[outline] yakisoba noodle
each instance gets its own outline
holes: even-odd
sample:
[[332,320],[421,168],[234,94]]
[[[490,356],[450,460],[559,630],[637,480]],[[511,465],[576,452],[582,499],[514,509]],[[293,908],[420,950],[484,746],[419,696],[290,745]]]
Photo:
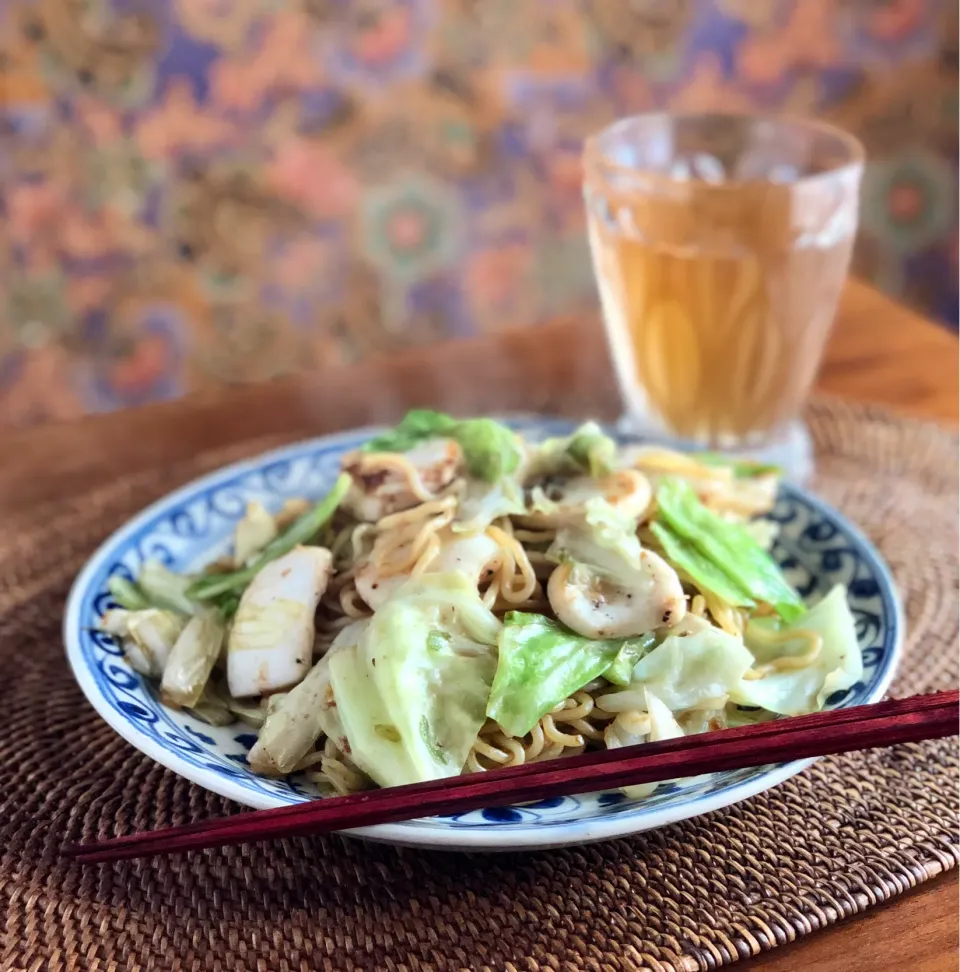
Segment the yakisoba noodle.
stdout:
[[488,721],[481,730],[467,761],[466,768],[472,772],[491,768],[513,766],[583,752],[589,742],[603,741],[604,732],[603,725],[615,717],[596,708],[594,696],[588,691],[582,690],[556,706],[539,720],[528,735],[516,738],[507,734],[493,721]]
[[754,641],[766,646],[785,645],[791,642],[801,641],[806,644],[806,650],[798,654],[781,656],[769,662],[755,666],[745,674],[744,678],[756,680],[778,672],[795,671],[813,664],[819,657],[823,647],[823,637],[815,631],[801,630],[790,632],[770,631],[758,625],[752,634]]
[[398,485],[402,485],[418,503],[426,503],[436,498],[438,493],[430,490],[424,482],[423,472],[404,454],[376,452],[377,453],[355,453],[348,457],[347,467],[361,482],[373,469],[375,478],[385,483],[391,482],[391,491],[396,491]]
[[305,774],[308,779],[325,787],[330,787],[337,795],[343,795],[369,788],[371,784],[370,780],[359,770],[341,750],[333,740],[328,738],[323,741],[321,747],[315,754],[319,756],[319,761],[312,762]]
[[541,596],[535,599],[538,604],[543,600],[536,574],[527,553],[518,539],[512,535],[510,524],[506,522],[503,527],[492,525],[485,530],[486,535],[495,541],[500,549],[500,563],[484,596],[484,602],[490,607],[494,607],[501,603],[515,609],[521,609],[529,603],[539,591]]
[[378,575],[385,578],[409,572],[414,576],[421,574],[439,552],[439,544],[436,539],[437,532],[452,522],[457,506],[456,497],[449,496],[440,500],[429,500],[410,510],[394,513],[384,518],[377,526],[377,535],[370,558],[377,571]]
[[[729,604],[714,586],[723,559],[702,567],[729,527],[770,510],[776,478],[763,469],[754,474],[659,448],[620,451],[596,426],[586,425],[566,439],[531,445],[491,422],[463,437],[472,447],[488,433],[515,457],[497,472],[490,455],[468,456],[454,437],[423,449],[405,439],[404,451],[371,450],[346,457],[335,503],[289,500],[272,520],[263,508],[247,510],[247,537],[261,531],[262,549],[238,572],[231,558],[214,562],[200,579],[166,580],[205,604],[210,618],[229,618],[215,668],[184,704],[199,717],[226,723],[239,717],[259,731],[248,761],[256,773],[300,773],[328,792],[345,793],[373,785],[449,775],[445,752],[456,747],[457,771],[478,772],[679,734],[812,707],[828,675],[835,689],[851,683],[856,639],[843,598],[825,599],[836,616],[804,626],[800,599],[749,532],[737,528],[736,544],[757,547],[720,589],[748,583],[744,596]],[[107,613],[104,628],[120,638],[131,665],[151,662],[137,638],[140,625],[151,624],[152,646],[165,630],[176,640],[186,620],[153,606]],[[663,687],[681,671],[686,650],[715,653],[705,685],[696,685],[697,664],[685,676],[696,684]],[[288,658],[303,674],[271,683],[271,651],[307,643],[314,650]],[[717,533],[713,544],[700,546],[689,531],[665,543],[688,507]],[[262,615],[252,616],[248,596],[270,572],[258,562],[280,545]],[[256,693],[234,690],[245,683],[230,666],[256,658]],[[303,525],[320,510],[326,517],[309,536]],[[149,578],[141,574],[138,596],[149,602]],[[312,590],[320,593],[306,609],[295,599]],[[837,629],[846,641],[841,652],[826,633]],[[419,706],[408,722],[402,707]],[[747,576],[760,563],[759,580]],[[766,679],[778,675],[776,692]]]

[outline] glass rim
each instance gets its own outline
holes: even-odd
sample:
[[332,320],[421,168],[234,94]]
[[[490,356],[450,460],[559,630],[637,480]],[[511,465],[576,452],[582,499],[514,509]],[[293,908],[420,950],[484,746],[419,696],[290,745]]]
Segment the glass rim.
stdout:
[[[582,154],[583,165],[587,172],[594,168],[641,178],[654,185],[673,186],[692,183],[713,190],[733,190],[749,186],[782,186],[791,190],[841,178],[848,173],[862,173],[866,158],[865,146],[855,135],[831,123],[790,113],[739,111],[673,111],[663,110],[632,114],[617,119],[598,131],[586,137]],[[789,182],[779,182],[768,179],[725,179],[721,182],[709,182],[702,180],[679,179],[666,173],[622,164],[607,157],[600,147],[599,140],[619,125],[638,120],[651,121],[729,119],[746,119],[792,125],[811,132],[829,136],[838,140],[849,154],[847,160],[828,170],[798,176]]]

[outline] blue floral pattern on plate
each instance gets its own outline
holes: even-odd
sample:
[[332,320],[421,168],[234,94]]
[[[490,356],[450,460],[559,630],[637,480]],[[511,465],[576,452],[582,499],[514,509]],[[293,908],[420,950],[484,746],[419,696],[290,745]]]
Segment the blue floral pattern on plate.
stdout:
[[[186,713],[161,706],[155,689],[129,668],[114,640],[95,631],[96,620],[111,603],[105,583],[117,571],[134,578],[145,559],[156,558],[178,570],[194,570],[229,548],[235,524],[250,501],[258,500],[269,509],[278,509],[286,498],[323,495],[337,476],[341,456],[374,433],[362,431],[300,443],[218,471],[158,501],[108,539],[93,556],[74,584],[63,625],[68,656],[79,684],[99,713],[126,739],[159,762],[207,788],[253,807],[281,806],[319,796],[315,786],[298,777],[276,780],[257,777],[247,768],[246,753],[256,738],[242,726],[210,727]],[[637,802],[618,793],[591,794],[355,830],[357,835],[400,843],[471,849],[512,849],[583,842],[645,830],[721,807],[766,789],[808,765],[802,762],[722,773],[687,784],[662,785],[649,798]],[[864,659],[864,680],[828,700],[828,707],[855,705],[880,699],[892,676],[902,634],[902,619],[891,577],[871,544],[836,511],[800,489],[784,484],[771,517],[781,526],[773,554],[805,598],[816,600],[837,583],[846,584]],[[531,439],[567,433],[572,426],[560,420],[535,417],[511,419],[512,426]]]

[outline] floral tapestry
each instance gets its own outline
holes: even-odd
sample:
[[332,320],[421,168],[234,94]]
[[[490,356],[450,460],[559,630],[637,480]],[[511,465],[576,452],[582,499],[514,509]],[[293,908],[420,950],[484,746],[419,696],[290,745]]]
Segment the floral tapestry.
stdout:
[[254,381],[447,338],[534,324],[552,317],[596,310],[596,298],[584,233],[579,160],[583,136],[621,115],[655,109],[778,109],[830,119],[859,134],[869,153],[855,270],[888,292],[957,326],[957,4],[930,0],[101,0],[0,0],[0,423],[24,424],[167,399],[214,384]]

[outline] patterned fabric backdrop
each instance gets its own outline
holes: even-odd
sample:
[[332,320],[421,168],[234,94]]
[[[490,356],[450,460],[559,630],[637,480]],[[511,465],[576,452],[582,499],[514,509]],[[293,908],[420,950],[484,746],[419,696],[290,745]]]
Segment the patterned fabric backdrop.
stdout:
[[617,116],[661,106],[680,108],[779,108],[831,118],[860,134],[870,152],[857,269],[882,287],[955,325],[957,314],[957,7],[949,0],[392,0],[0,0],[0,421],[22,424],[170,398],[212,383],[246,381],[453,336],[509,328],[596,306],[579,192],[582,137]]

